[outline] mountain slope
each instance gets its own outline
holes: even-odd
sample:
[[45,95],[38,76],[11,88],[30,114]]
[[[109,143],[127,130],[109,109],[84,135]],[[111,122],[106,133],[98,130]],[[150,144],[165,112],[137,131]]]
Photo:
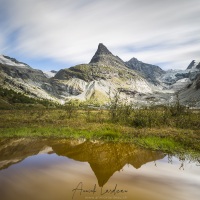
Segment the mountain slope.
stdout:
[[145,78],[150,82],[151,82],[156,85],[159,84],[158,77],[159,77],[164,74],[165,74],[165,71],[163,70],[159,67],[154,65],[148,64],[142,62],[137,60],[136,58],[134,58],[130,59],[127,63],[126,61],[126,64],[129,68],[134,70],[138,72]]
[[190,107],[200,107],[200,73],[196,76],[195,80],[184,89],[179,92],[179,97],[181,102],[184,104],[188,105]]
[[16,59],[1,55],[0,58],[0,85],[1,87],[14,90],[14,91],[23,93],[31,97],[38,98],[54,100],[56,99],[52,96],[56,94],[55,93],[52,88],[50,93],[46,88],[48,85],[51,89],[52,87],[48,79],[41,70],[37,70],[32,68],[28,65],[24,63],[17,61]]

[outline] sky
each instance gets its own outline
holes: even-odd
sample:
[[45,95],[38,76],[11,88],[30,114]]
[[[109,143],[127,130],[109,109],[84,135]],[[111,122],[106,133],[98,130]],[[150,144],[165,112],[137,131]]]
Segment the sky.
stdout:
[[200,59],[200,0],[0,0],[0,54],[7,55],[26,63],[35,68],[47,71],[50,70],[58,70],[62,68],[66,68],[83,63],[89,63],[96,50],[99,43],[103,43],[113,54],[118,56],[125,61],[127,61],[134,57],[143,62],[158,65],[164,70],[171,69],[185,69],[193,59]]

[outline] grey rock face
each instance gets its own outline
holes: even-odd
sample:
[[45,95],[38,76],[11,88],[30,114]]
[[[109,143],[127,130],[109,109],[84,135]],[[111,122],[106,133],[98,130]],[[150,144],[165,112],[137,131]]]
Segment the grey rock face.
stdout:
[[95,58],[101,55],[112,55],[112,54],[107,48],[104,44],[103,46],[103,43],[99,43],[98,48],[94,56],[91,61],[91,62],[94,61]]
[[192,69],[195,63],[195,60],[194,60],[188,65],[187,69]]
[[192,60],[192,62],[188,65],[187,70],[194,69],[200,69],[200,62],[196,60]]
[[[192,84],[189,85],[188,88],[193,88],[197,90],[199,90],[200,88],[200,73],[198,74],[197,74],[195,78],[192,83]],[[200,94],[200,91],[199,92]]]
[[35,82],[46,82],[48,80],[41,70],[37,70],[30,68],[19,68],[15,66],[8,65],[4,65],[0,63],[0,70],[1,70],[13,78],[20,78],[24,80],[31,80]]
[[127,62],[126,63],[126,64],[129,68],[134,70],[138,72],[150,82],[151,82],[156,85],[160,83],[159,82],[157,79],[158,78],[166,72],[159,67],[154,65],[148,64],[142,62],[137,60],[136,58],[133,58]]
[[179,95],[181,102],[182,103],[189,106],[190,107],[196,107],[200,108],[200,74],[197,74],[196,77],[192,83],[190,84],[185,88],[179,92]]
[[98,46],[98,48],[95,54],[92,59],[91,58],[90,64],[94,64],[107,66],[122,67],[126,67],[126,65],[123,60],[121,60],[118,56],[114,56],[101,42]]
[[199,90],[200,88],[200,74],[199,74],[196,79],[196,89]]
[[19,62],[14,59],[8,59],[10,57],[5,56],[3,57],[7,59],[6,62],[4,62],[9,64],[4,64],[0,63],[0,86],[15,90],[15,91],[20,92],[32,97],[47,99],[53,99],[52,95],[56,97],[57,93],[52,86],[51,87],[50,81],[41,70],[37,70],[32,68],[26,64]]
[[197,69],[200,69],[200,61],[196,66]]

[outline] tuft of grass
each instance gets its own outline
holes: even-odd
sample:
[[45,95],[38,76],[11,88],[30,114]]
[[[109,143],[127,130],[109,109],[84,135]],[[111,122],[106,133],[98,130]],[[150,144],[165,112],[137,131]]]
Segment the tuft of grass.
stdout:
[[184,152],[186,148],[185,147],[184,145],[179,142],[178,142],[171,138],[162,138],[154,136],[152,137],[143,137],[138,140],[138,143],[142,146],[156,150],[160,150],[168,152]]

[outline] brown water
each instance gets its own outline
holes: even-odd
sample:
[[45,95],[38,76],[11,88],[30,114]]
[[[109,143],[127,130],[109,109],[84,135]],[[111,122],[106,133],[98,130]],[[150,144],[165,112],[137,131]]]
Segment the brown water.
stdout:
[[56,140],[12,139],[0,140],[0,200],[47,200],[92,199],[107,199],[148,200],[189,200],[187,199],[195,200],[200,199],[200,162],[198,159],[194,160],[190,160],[167,155],[161,152],[157,152],[144,149],[140,149],[133,145],[125,144],[101,143],[97,141]]

